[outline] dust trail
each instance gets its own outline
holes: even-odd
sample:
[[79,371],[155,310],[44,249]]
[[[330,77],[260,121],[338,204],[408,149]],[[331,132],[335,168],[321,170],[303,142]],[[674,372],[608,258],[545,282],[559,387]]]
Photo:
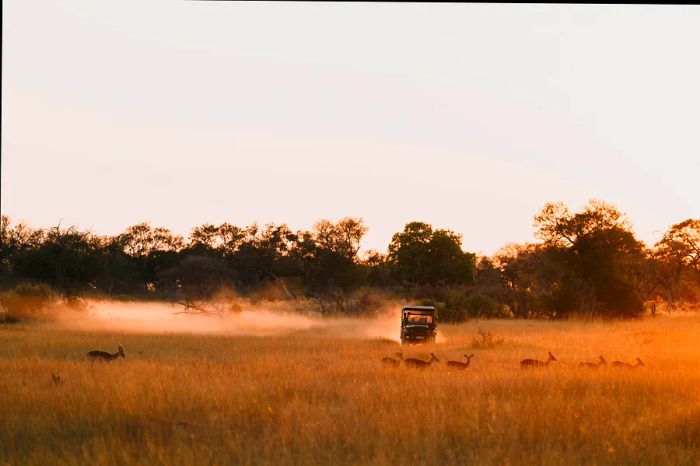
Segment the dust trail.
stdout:
[[298,332],[310,331],[338,338],[376,339],[381,338],[399,342],[400,326],[399,306],[388,304],[378,309],[377,317],[367,318],[325,318],[314,313],[303,313],[291,310],[289,304],[273,302],[252,304],[241,300],[237,304],[241,310],[220,319],[189,314],[177,314],[185,310],[180,304],[115,302],[105,301],[90,301],[87,312],[83,314],[64,315],[59,322],[62,327],[71,329],[89,331],[110,331],[132,333],[179,333],[254,336],[265,336],[286,335]]

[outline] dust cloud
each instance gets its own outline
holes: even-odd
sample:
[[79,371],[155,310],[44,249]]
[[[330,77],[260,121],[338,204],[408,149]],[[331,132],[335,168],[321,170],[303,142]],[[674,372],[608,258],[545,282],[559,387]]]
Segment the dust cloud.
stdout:
[[268,336],[287,335],[300,332],[313,332],[338,338],[381,339],[399,341],[400,325],[400,306],[388,304],[382,306],[374,317],[362,318],[350,318],[324,317],[317,313],[294,310],[287,304],[278,302],[260,303],[238,302],[236,307],[241,310],[226,315],[221,318],[184,313],[185,307],[179,304],[157,303],[143,303],[103,301],[89,301],[85,312],[62,317],[59,323],[62,327],[75,330],[123,332],[130,333],[178,333],[253,336]]

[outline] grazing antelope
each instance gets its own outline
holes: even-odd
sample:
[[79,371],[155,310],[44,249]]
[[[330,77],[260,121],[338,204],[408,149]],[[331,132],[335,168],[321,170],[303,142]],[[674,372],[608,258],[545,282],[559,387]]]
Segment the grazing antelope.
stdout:
[[557,359],[553,356],[551,352],[549,352],[549,358],[544,362],[539,360],[531,359],[524,359],[520,362],[521,368],[532,368],[547,367],[551,361],[557,361]]
[[466,362],[458,361],[454,361],[452,360],[447,362],[447,366],[450,367],[458,369],[467,369],[470,365],[471,358],[475,355],[472,354],[470,355],[464,354],[465,358],[466,358]]
[[54,384],[58,385],[62,383],[61,376],[53,373],[51,373],[51,374]]
[[434,353],[431,353],[431,357],[429,361],[425,361],[420,359],[414,358],[410,358],[404,359],[405,365],[409,367],[424,368],[430,367],[433,362],[439,362],[439,360]]
[[600,356],[599,357],[599,362],[595,363],[591,362],[583,362],[579,364],[579,367],[586,368],[596,369],[600,366],[608,364],[606,362],[606,361],[602,355]]
[[390,367],[398,367],[403,359],[403,355],[402,352],[399,352],[395,353],[398,359],[394,359],[389,357],[383,357],[382,362],[385,366]]
[[618,361],[614,361],[611,363],[611,367],[632,369],[640,366],[644,368],[644,364],[642,361],[638,356],[636,359],[636,364],[631,364],[626,362]]
[[103,351],[95,350],[88,352],[87,355],[93,362],[98,360],[101,361],[106,361],[108,362],[119,357],[120,356],[126,358],[124,353],[123,348],[120,344],[116,353],[112,354]]

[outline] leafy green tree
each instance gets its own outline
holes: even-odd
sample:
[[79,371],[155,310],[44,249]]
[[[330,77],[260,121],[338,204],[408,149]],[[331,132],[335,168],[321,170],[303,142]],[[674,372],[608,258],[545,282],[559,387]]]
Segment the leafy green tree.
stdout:
[[352,292],[366,282],[367,276],[365,268],[357,256],[361,241],[367,229],[362,219],[358,218],[346,217],[335,223],[322,219],[315,223],[311,233],[298,235],[296,255],[304,257],[303,268],[307,287],[306,294],[317,301],[323,313],[332,309],[342,312],[347,312],[353,308]]
[[430,257],[429,244],[433,234],[432,226],[423,222],[411,222],[405,225],[403,232],[394,234],[388,248],[388,260],[392,265],[395,275],[399,282],[421,285],[430,284],[429,270],[430,266]]
[[132,258],[125,253],[120,243],[113,237],[100,237],[99,242],[98,251],[99,271],[95,279],[96,288],[109,295],[128,295],[137,294],[143,291],[142,286],[141,279],[137,265]]
[[189,255],[180,261],[173,267],[159,273],[159,277],[162,282],[167,284],[167,289],[180,299],[188,301],[194,301],[208,299],[223,289],[230,288],[234,284],[229,270],[221,259],[205,256],[197,256]]
[[95,280],[99,272],[99,244],[96,238],[88,232],[82,232],[73,227],[65,229],[55,227],[48,230],[42,243],[33,248],[27,248],[16,254],[15,259],[15,268],[20,275],[34,281],[46,283],[68,296],[72,296],[82,291],[95,288]]
[[117,240],[122,247],[125,253],[132,257],[137,258],[146,257],[154,252],[161,251],[176,251],[182,248],[184,244],[183,238],[178,235],[173,235],[169,229],[162,227],[151,227],[150,223],[143,222],[138,224],[128,227],[124,233],[118,235]]
[[[497,265],[496,260],[485,256],[478,257],[476,269],[476,278],[474,287],[474,291],[490,297],[504,304],[508,304],[508,291],[506,287],[502,276],[501,271]],[[512,310],[511,306],[507,306]]]
[[503,296],[512,314],[517,317],[527,317],[535,303],[532,291],[538,270],[533,260],[534,247],[530,245],[509,244],[502,247],[495,255],[496,261],[500,270],[505,290]]
[[565,256],[565,250],[554,246],[543,244],[519,244],[511,243],[504,246],[495,253],[494,261],[499,271],[504,288],[504,292],[501,299],[509,308],[512,315],[521,318],[541,316],[551,317],[556,309],[552,304],[559,286],[571,279],[571,271]]
[[354,261],[345,255],[324,249],[318,249],[316,254],[307,271],[307,294],[311,297],[317,299],[323,310],[327,305],[327,301],[331,301],[337,310],[345,311],[350,300],[350,294],[365,282],[365,276],[361,267]]
[[335,223],[329,221],[324,219],[320,220],[314,224],[313,231],[314,238],[316,243],[319,248],[355,260],[360,247],[360,243],[367,230],[362,219],[358,218],[346,217]]
[[379,287],[385,287],[391,285],[391,269],[387,259],[387,255],[374,250],[370,250],[366,252],[365,257],[361,264],[367,271],[367,278],[368,284]]
[[630,264],[639,262],[644,256],[644,245],[636,239],[626,218],[615,206],[602,201],[592,200],[579,212],[571,213],[563,203],[548,203],[535,218],[536,234],[547,246],[561,251],[562,265],[566,270],[559,288],[555,290],[552,302],[558,315],[581,312],[611,316],[637,316],[643,309],[642,301],[632,283],[628,273]]
[[685,282],[698,280],[700,269],[700,219],[688,219],[672,226],[656,244],[652,253],[654,260],[654,271],[657,283],[661,286],[664,291],[669,305],[674,306],[679,291],[683,286]]
[[219,246],[218,233],[219,230],[217,226],[210,224],[205,224],[193,228],[189,236],[189,242],[187,246],[188,250],[210,255],[214,253]]
[[35,230],[22,223],[12,226],[10,217],[3,214],[0,218],[0,278],[4,286],[21,279],[16,272],[15,267],[16,260],[19,253],[25,253],[40,246],[44,239],[44,230]]
[[287,275],[294,269],[289,258],[297,239],[297,235],[285,224],[268,224],[260,231],[256,224],[247,228],[245,238],[232,255],[226,256],[231,267],[236,271],[239,283],[243,287],[252,287],[266,281],[277,280],[282,276]]
[[402,232],[394,234],[389,246],[388,259],[393,268],[396,279],[401,283],[411,285],[439,285],[470,284],[474,282],[476,271],[476,256],[472,253],[464,252],[461,247],[461,235],[444,229],[433,230],[432,226],[423,222],[409,222]]
[[228,223],[224,223],[219,225],[206,224],[193,228],[189,237],[189,243],[187,247],[190,251],[201,254],[225,256],[233,254],[251,232],[249,229],[243,229]]
[[177,263],[179,257],[178,252],[184,247],[184,241],[181,236],[172,234],[169,229],[162,227],[153,227],[146,221],[127,228],[125,232],[117,236],[114,240],[124,253],[128,256],[139,272],[142,289],[147,291],[156,290],[163,287],[158,278],[159,272],[169,269]]
[[674,225],[666,232],[661,240],[656,245],[657,252],[660,256],[694,270],[700,270],[700,219],[689,219]]

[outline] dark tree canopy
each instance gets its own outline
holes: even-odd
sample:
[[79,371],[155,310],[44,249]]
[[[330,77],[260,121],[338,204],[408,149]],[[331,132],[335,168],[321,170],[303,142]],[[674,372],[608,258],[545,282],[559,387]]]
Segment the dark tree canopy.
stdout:
[[674,225],[665,233],[663,237],[656,245],[656,253],[657,257],[676,264],[696,270],[700,270],[700,219],[689,219]]
[[535,234],[542,242],[531,244],[507,244],[491,257],[479,257],[462,249],[462,236],[450,230],[433,228],[430,224],[417,221],[407,223],[402,231],[395,233],[385,252],[372,250],[358,256],[367,228],[361,218],[345,217],[335,222],[322,218],[309,230],[294,231],[284,224],[236,226],[229,223],[200,225],[192,228],[186,240],[163,227],[153,227],[147,221],[127,227],[123,233],[112,236],[100,236],[73,227],[34,229],[3,216],[0,223],[0,295],[15,302],[23,293],[31,300],[38,289],[43,296],[126,295],[133,298],[175,300],[213,315],[228,307],[225,302],[232,293],[247,296],[272,296],[276,299],[304,299],[318,304],[321,312],[357,313],[381,307],[370,297],[373,292],[407,301],[436,304],[445,320],[459,321],[469,317],[537,317],[560,318],[582,314],[609,317],[634,317],[643,311],[643,301],[663,300],[670,305],[700,302],[700,219],[688,219],[673,225],[651,249],[636,239],[628,220],[615,206],[595,199],[574,212],[561,202],[547,203],[535,217]]
[[700,219],[688,219],[677,224],[672,225],[662,238],[656,243],[652,252],[652,262],[651,273],[656,283],[663,291],[668,302],[674,307],[679,294],[685,294],[692,298],[693,294],[691,290],[700,282]]
[[411,222],[406,225],[403,232],[394,234],[389,247],[388,259],[394,269],[395,274],[401,282],[416,285],[438,285],[469,284],[474,282],[476,270],[476,259],[475,254],[464,252],[461,247],[461,236],[449,230],[433,230],[432,226],[423,222]]
[[628,267],[644,258],[644,245],[635,238],[630,225],[621,212],[611,204],[592,199],[580,212],[572,213],[563,203],[548,203],[535,218],[537,234],[547,246],[561,250],[566,273],[561,278],[561,284],[552,296],[552,305],[561,314],[580,312],[608,315],[638,315],[643,309],[642,302],[628,275]]
[[323,219],[316,222],[313,228],[314,237],[319,248],[335,253],[354,260],[359,250],[361,240],[367,231],[367,229],[362,219],[347,217],[335,223]]

